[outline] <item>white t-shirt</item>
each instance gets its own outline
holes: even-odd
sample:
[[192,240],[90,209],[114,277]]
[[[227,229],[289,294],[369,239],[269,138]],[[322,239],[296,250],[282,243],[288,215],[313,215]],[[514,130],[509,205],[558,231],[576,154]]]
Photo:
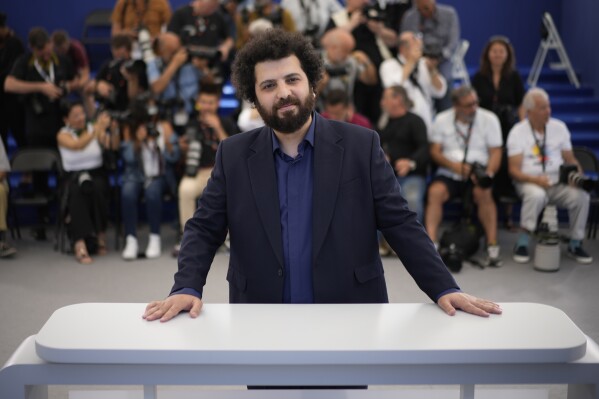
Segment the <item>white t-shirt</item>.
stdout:
[[[102,155],[102,150],[97,139],[93,138],[85,148],[78,150],[70,149],[60,146],[59,147],[64,170],[68,172],[72,172],[96,169],[102,166],[103,162]],[[77,139],[78,137],[74,130],[68,127],[64,127],[59,134],[68,134]],[[93,128],[92,124],[87,124],[87,131],[90,132]]]
[[445,95],[447,88],[447,84],[442,75],[438,75],[443,85],[439,91],[432,84],[430,73],[426,65],[425,61],[421,58],[418,63],[418,68],[417,81],[420,87],[419,89],[410,79],[403,80],[403,66],[401,62],[405,63],[405,59],[401,56],[398,58],[394,58],[386,60],[380,65],[379,72],[383,87],[386,88],[394,86],[403,86],[414,105],[411,111],[422,118],[427,126],[427,130],[430,131],[433,120],[433,105],[432,98],[441,98]]
[[[535,176],[546,174],[553,185],[559,181],[559,168],[563,163],[562,151],[571,151],[572,147],[569,130],[564,123],[551,117],[546,126],[545,133],[545,137],[537,132],[533,132],[531,125],[527,119],[519,122],[512,128],[508,136],[507,143],[507,147],[508,157],[519,155],[523,155],[521,171],[525,174]],[[543,172],[540,150],[543,146],[544,140],[545,152],[545,172]]]
[[[486,166],[488,162],[490,148],[502,147],[502,138],[500,124],[496,115],[491,112],[481,108],[478,108],[475,116],[470,135],[466,163],[472,163],[477,162]],[[456,121],[455,114],[455,110],[452,108],[438,114],[432,127],[430,137],[430,142],[433,143],[441,144],[443,155],[448,159],[454,162],[463,162],[466,146],[466,138],[468,135],[469,125]],[[436,174],[447,176],[455,180],[462,180],[461,176],[444,167],[440,167]]]

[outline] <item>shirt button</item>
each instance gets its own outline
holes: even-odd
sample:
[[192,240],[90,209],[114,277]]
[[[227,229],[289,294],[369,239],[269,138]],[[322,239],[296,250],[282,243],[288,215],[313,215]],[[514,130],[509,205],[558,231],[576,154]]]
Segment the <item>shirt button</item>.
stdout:
[[278,276],[281,277],[283,276],[283,271],[282,269],[278,269]]

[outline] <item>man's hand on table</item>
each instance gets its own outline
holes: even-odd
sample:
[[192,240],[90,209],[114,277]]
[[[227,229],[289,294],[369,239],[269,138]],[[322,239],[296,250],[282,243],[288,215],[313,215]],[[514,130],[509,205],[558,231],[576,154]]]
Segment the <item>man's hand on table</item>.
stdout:
[[437,303],[448,315],[452,316],[456,313],[456,309],[459,309],[465,312],[483,317],[487,317],[491,314],[501,314],[503,309],[496,303],[467,294],[458,292],[455,292],[444,295],[438,299]]
[[171,319],[183,311],[189,311],[190,317],[194,318],[198,317],[203,304],[201,299],[192,295],[182,294],[176,294],[169,297],[164,300],[151,302],[147,306],[145,312],[142,317],[148,321],[160,319],[161,322],[165,322]]

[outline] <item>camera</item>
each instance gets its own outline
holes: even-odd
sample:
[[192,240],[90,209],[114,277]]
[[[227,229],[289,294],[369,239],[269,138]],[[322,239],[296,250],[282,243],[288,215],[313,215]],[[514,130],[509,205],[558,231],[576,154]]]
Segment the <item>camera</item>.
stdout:
[[370,6],[366,6],[363,10],[363,14],[369,21],[373,21],[384,22],[386,19],[386,15],[384,11],[379,9],[377,6],[371,5]]
[[349,73],[348,69],[346,65],[336,66],[331,65],[326,63],[325,68],[326,72],[331,78],[336,77],[345,76]]
[[491,187],[493,182],[493,178],[486,173],[486,167],[477,162],[471,163],[471,175],[475,177],[477,182],[478,186],[485,189]]
[[88,172],[84,171],[78,173],[77,180],[82,192],[86,194],[91,194],[93,191],[93,184],[91,176]]
[[443,59],[443,50],[441,45],[437,43],[423,43],[422,55],[427,58],[439,60]]
[[560,165],[559,174],[559,183],[570,185],[580,188],[586,191],[591,191],[597,187],[597,181],[587,177],[579,173],[577,165],[573,164],[564,164]]
[[461,249],[457,247],[455,243],[451,243],[449,246],[440,248],[439,253],[443,261],[448,269],[453,272],[458,272],[462,269],[463,259],[464,257]]
[[198,127],[194,124],[188,126],[185,132],[185,135],[189,143],[189,147],[186,156],[185,173],[188,176],[193,177],[197,174],[200,164],[202,153],[202,144],[199,138],[199,134]]
[[147,134],[149,138],[155,138],[159,137],[160,134],[157,128],[157,125],[153,122],[147,122],[146,125]]

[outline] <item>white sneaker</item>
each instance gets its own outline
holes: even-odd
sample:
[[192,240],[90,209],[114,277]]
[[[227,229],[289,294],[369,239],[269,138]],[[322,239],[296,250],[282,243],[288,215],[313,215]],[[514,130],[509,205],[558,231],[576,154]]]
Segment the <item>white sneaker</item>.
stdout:
[[137,259],[138,255],[138,241],[136,237],[132,235],[127,235],[126,238],[126,244],[122,254],[123,259],[128,260],[132,260]]
[[146,258],[155,258],[160,257],[161,253],[161,236],[158,234],[150,234],[147,248],[146,249],[145,254]]
[[500,251],[500,247],[497,245],[489,245],[487,248],[487,266],[492,267],[499,267],[502,265],[502,261],[499,255]]

